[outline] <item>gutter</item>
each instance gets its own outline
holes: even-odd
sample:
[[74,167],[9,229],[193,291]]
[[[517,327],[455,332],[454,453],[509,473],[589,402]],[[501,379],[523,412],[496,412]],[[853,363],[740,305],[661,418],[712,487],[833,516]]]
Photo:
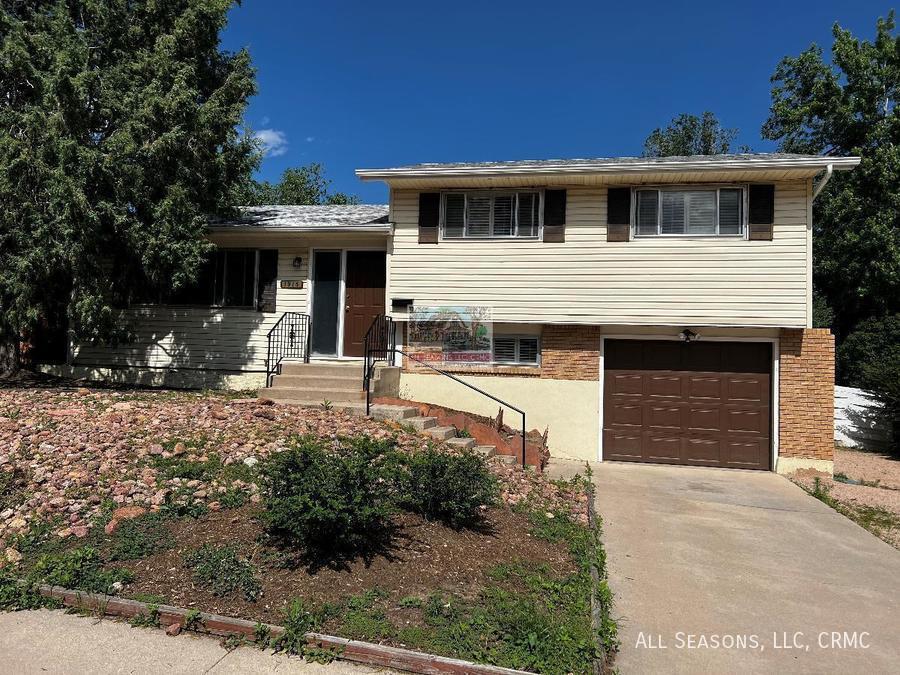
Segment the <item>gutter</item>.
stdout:
[[821,180],[815,186],[813,192],[811,201],[815,201],[815,200],[830,180],[833,174],[834,168],[832,163],[829,163],[825,169],[825,173]]
[[208,227],[208,231],[216,233],[226,233],[230,232],[241,233],[270,233],[293,234],[300,233],[305,234],[364,233],[387,234],[393,233],[393,224],[339,226],[266,226],[235,224],[231,225],[217,225]]

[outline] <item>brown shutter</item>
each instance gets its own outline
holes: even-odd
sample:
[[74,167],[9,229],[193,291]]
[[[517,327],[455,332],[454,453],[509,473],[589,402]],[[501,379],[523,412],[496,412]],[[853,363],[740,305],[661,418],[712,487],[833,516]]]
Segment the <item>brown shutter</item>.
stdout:
[[257,310],[263,312],[276,312],[278,265],[278,251],[273,249],[259,251],[259,261],[257,291]]
[[749,185],[749,240],[773,240],[774,211],[774,185],[769,184]]
[[439,239],[440,197],[440,193],[420,193],[419,198],[419,243],[438,243]]
[[625,188],[609,188],[607,200],[607,241],[614,242],[625,242],[630,240],[631,188]]
[[566,208],[567,198],[567,190],[546,190],[544,194],[544,208],[543,241],[553,243],[561,243],[565,241]]

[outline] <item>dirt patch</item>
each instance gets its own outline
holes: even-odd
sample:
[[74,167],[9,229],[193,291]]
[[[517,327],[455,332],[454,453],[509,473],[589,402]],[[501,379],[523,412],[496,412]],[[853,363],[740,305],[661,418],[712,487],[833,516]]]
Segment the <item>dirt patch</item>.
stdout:
[[878,486],[900,490],[900,459],[883,453],[863,451],[846,448],[835,448],[834,474],[842,474],[853,480],[877,483]]
[[[491,509],[482,529],[457,531],[411,514],[401,514],[395,520],[396,530],[390,546],[366,559],[360,558],[318,570],[290,561],[289,551],[267,544],[256,507],[247,506],[236,510],[211,513],[196,520],[181,520],[169,525],[174,547],[128,565],[137,577],[125,590],[123,595],[140,598],[150,596],[165,598],[167,603],[241,618],[279,623],[292,599],[301,598],[315,605],[327,602],[338,602],[374,589],[386,594],[387,604],[396,607],[396,619],[404,621],[404,611],[398,604],[406,597],[424,598],[435,592],[473,599],[485,585],[489,571],[499,564],[520,561],[529,566],[546,565],[557,575],[572,574],[574,567],[566,548],[529,536],[529,519],[508,509]],[[191,571],[182,564],[185,555],[205,544],[236,546],[241,556],[251,560],[262,586],[262,594],[258,602],[249,602],[239,596],[219,597],[193,582]]]

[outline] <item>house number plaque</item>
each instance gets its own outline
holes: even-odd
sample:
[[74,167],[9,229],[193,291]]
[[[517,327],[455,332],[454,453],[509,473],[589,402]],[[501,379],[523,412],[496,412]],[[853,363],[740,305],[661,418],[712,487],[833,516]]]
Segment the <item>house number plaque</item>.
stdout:
[[303,289],[305,283],[301,280],[280,280],[280,289],[287,289],[296,290]]

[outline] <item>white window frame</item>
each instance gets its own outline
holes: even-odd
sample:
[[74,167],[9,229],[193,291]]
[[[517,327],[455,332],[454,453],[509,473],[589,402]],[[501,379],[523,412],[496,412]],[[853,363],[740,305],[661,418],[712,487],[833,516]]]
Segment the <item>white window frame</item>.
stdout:
[[[540,240],[542,235],[544,207],[544,195],[542,190],[530,189],[514,189],[512,190],[462,190],[446,191],[441,193],[440,214],[440,232],[442,240],[453,241],[462,241],[499,239],[506,240]],[[469,234],[468,212],[470,196],[491,197],[489,234],[485,236]],[[520,194],[532,194],[538,197],[538,224],[534,235],[519,235],[518,208],[518,199]],[[513,210],[515,221],[513,234],[494,234],[494,198],[509,196],[514,197]],[[463,234],[459,236],[446,236],[446,215],[447,195],[464,195],[464,213]]]
[[[512,366],[539,367],[541,364],[541,336],[536,334],[513,334],[501,333],[503,334],[493,334],[491,347],[492,351],[492,364],[496,366]],[[498,338],[515,339],[515,361],[497,361],[495,357],[494,346],[494,341]],[[527,339],[536,341],[536,360],[522,362],[520,355],[520,340]]]
[[[740,239],[747,239],[749,230],[749,221],[748,184],[691,185],[663,185],[657,186],[649,185],[632,188],[631,209],[631,233],[633,238],[638,239],[671,238],[689,238]],[[662,193],[667,192],[687,192],[690,191],[716,191],[716,233],[711,234],[697,233],[662,233]],[[719,234],[719,203],[721,190],[734,190],[741,189],[741,232],[736,234]],[[657,211],[657,232],[653,234],[639,233],[637,218],[637,194],[642,191],[656,191],[658,196]]]

